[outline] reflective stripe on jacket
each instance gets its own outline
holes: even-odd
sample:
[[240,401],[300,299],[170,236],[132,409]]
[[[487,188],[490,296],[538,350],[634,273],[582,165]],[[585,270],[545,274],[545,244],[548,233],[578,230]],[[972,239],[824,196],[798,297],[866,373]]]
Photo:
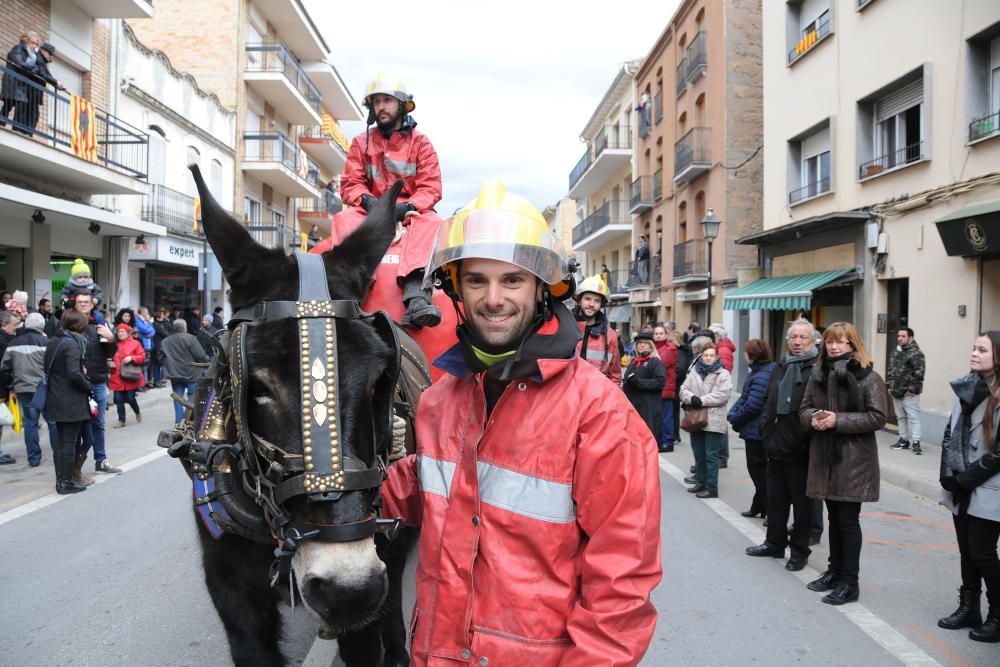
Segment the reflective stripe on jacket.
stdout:
[[648,647],[658,617],[648,597],[660,580],[660,496],[656,446],[645,425],[620,392],[580,359],[540,359],[541,381],[515,380],[507,386],[487,421],[485,396],[479,375],[446,375],[421,396],[417,421],[417,453],[395,464],[383,489],[384,516],[402,516],[407,523],[421,526],[412,641],[413,665],[504,664],[544,667],[559,665],[636,665]]
[[[581,339],[577,346],[578,355],[596,368],[609,379],[617,385],[621,385],[622,375],[621,358],[617,332],[605,322],[603,332],[595,332],[595,328],[591,327],[590,334],[586,340]],[[586,320],[578,322],[581,333],[585,335],[587,330]]]
[[433,208],[442,196],[441,174],[438,157],[429,139],[414,128],[393,132],[388,141],[377,128],[371,128],[353,139],[341,180],[342,202],[351,206],[359,206],[363,195],[369,194],[379,198],[399,179],[404,180],[404,187],[399,198],[400,202],[411,202],[421,214]]

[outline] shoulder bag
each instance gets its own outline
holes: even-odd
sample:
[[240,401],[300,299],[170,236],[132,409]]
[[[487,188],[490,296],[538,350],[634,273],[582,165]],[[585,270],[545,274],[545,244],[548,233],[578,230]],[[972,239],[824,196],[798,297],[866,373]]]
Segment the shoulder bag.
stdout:
[[142,371],[141,367],[130,362],[130,363],[121,364],[120,372],[119,374],[122,380],[130,382],[139,381],[142,376]]
[[[688,432],[693,432],[703,430],[708,426],[709,418],[708,407],[698,407],[690,406],[685,408],[684,416],[679,427]],[[714,389],[714,382],[711,389]]]
[[47,397],[48,383],[49,375],[52,365],[56,358],[58,350],[64,341],[62,339],[57,345],[55,349],[43,376],[36,389],[30,404],[32,408],[42,412],[45,408]]

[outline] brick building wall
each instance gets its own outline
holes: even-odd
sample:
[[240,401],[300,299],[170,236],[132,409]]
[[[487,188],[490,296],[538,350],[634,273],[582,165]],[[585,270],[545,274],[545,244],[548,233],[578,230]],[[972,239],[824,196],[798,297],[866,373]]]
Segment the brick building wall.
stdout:
[[726,131],[727,138],[724,165],[735,166],[744,163],[740,168],[727,170],[726,196],[727,234],[724,240],[729,278],[736,277],[735,269],[757,266],[757,247],[736,244],[737,239],[763,229],[763,149],[750,158],[763,142],[763,121],[762,14],[761,0],[730,0],[726,6]]
[[82,79],[82,95],[101,108],[108,109],[108,96],[111,83],[109,79],[110,73],[111,31],[106,22],[99,20],[94,20],[91,60],[91,71],[84,73]]
[[239,90],[243,81],[239,75],[244,63],[241,44],[245,30],[241,17],[244,13],[245,0],[214,0],[210,2],[199,0],[156,0],[154,20],[132,19],[127,21],[141,43],[151,48],[165,51],[176,70],[192,74],[202,89],[215,93],[225,108],[238,108],[243,99]]
[[4,57],[19,40],[21,34],[29,30],[34,30],[41,36],[43,43],[47,38],[49,33],[50,19],[50,4],[48,0],[3,0],[3,6],[0,12],[0,54]]

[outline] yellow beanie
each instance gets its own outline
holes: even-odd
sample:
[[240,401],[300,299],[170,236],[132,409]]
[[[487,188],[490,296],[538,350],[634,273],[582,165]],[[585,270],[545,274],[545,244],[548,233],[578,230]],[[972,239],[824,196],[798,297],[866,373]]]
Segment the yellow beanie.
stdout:
[[82,275],[92,275],[90,267],[85,262],[82,258],[76,258],[71,269],[71,277],[76,277]]

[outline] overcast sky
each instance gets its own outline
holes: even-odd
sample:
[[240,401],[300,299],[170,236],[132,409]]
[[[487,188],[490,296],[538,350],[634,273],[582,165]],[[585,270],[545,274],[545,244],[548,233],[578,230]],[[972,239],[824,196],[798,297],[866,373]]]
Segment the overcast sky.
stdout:
[[[437,212],[445,216],[474,197],[481,183],[499,177],[511,191],[526,197],[540,208],[556,202],[567,190],[569,173],[584,152],[579,134],[625,61],[644,57],[673,14],[679,0],[634,0],[621,4],[589,0],[563,1],[432,0],[421,2],[330,2],[326,0],[303,0],[331,50],[330,58],[359,102],[369,79],[383,69],[401,77],[415,97],[417,125],[433,142],[442,166],[444,195]],[[351,137],[364,130],[363,123],[344,123],[344,129]]]

